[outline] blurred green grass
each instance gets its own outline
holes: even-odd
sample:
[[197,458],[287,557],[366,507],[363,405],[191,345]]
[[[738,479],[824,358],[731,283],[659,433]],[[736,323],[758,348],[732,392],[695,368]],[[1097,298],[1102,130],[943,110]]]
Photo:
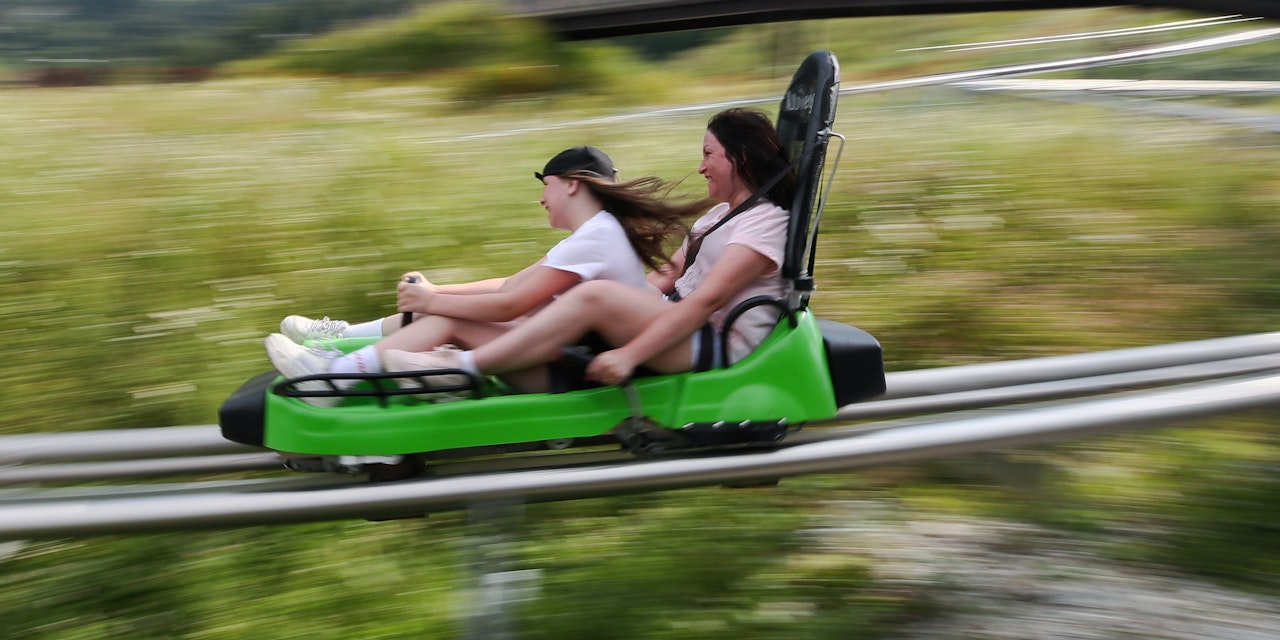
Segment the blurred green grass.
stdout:
[[[6,344],[0,434],[212,423],[222,400],[242,381],[268,367],[260,339],[288,312],[363,320],[390,312],[397,275],[415,267],[444,283],[507,273],[536,259],[561,233],[548,229],[531,173],[566,145],[593,144],[608,150],[625,175],[685,179],[677,193],[702,194],[696,167],[703,124],[713,110],[631,117],[642,109],[575,95],[461,103],[451,87],[428,78],[232,77],[202,84],[0,91],[0,336]],[[1219,124],[938,88],[843,98],[836,128],[849,138],[823,224],[814,307],[826,317],[861,326],[883,341],[890,370],[1079,352],[1272,330],[1280,297],[1278,140]],[[1040,522],[1125,562],[1178,570],[1270,594],[1278,589],[1274,415],[1264,413],[1171,430],[844,475],[789,479],[772,491],[697,490],[530,507],[515,539],[515,564],[542,572],[542,594],[520,614],[531,634],[600,638],[761,636],[797,638],[886,636],[896,623],[944,611],[948,584],[887,585],[877,581],[869,555],[818,549],[799,532],[838,500],[889,500],[902,514],[948,512]],[[461,513],[418,522],[326,524],[31,543],[0,564],[0,618],[17,638],[236,638],[271,628],[273,637],[456,637],[470,597],[473,533]],[[795,27],[796,55],[759,44],[776,31],[752,29],[658,68],[673,79],[654,105],[773,95],[805,49],[829,45],[843,61],[845,84],[985,63],[992,59],[892,53],[901,47],[980,38],[978,17],[960,16],[936,21],[864,20]],[[1039,14],[996,20],[1009,36],[1063,29]],[[1108,27],[1155,21],[1148,13],[1070,12]],[[1256,100],[1218,99],[1222,105],[1257,107]],[[880,39],[853,41],[845,25]]]

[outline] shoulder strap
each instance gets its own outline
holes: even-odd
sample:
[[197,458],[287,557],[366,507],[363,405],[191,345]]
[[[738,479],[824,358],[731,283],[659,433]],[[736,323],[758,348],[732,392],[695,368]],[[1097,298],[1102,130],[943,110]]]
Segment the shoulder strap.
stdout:
[[785,167],[746,199],[710,228],[700,234],[695,238],[691,239],[686,254],[682,274],[688,270],[696,258],[706,236],[723,226],[735,217],[753,207],[762,196],[767,193],[784,177],[793,169],[796,160],[793,158]]

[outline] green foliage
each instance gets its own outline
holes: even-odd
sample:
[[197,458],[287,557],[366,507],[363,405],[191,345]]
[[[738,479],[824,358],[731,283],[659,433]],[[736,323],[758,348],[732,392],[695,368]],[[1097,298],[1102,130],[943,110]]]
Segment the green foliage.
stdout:
[[[1274,465],[1263,461],[1242,461],[1235,457],[1224,459],[1220,458],[1208,460],[1198,459],[1184,471],[1175,473],[1167,481],[1174,486],[1187,487],[1185,501],[1164,505],[1164,523],[1170,533],[1157,543],[1151,558],[1157,562],[1178,567],[1222,581],[1271,594],[1280,588],[1280,558],[1276,551],[1280,542],[1280,480],[1276,475]],[[1271,446],[1272,460],[1277,452]]]
[[1280,560],[1275,551],[1280,540],[1280,501],[1274,467],[1280,450],[1266,415],[1253,418],[1218,419],[1211,429],[1110,437],[1036,450],[1008,451],[941,460],[898,470],[891,476],[912,505],[952,509],[984,517],[1035,522],[1093,543],[1107,556],[1139,566],[1169,568],[1246,590],[1272,595],[1280,589]]
[[532,23],[513,19],[498,13],[490,2],[462,3],[454,2],[423,7],[405,18],[382,21],[286,45],[269,63],[271,68],[327,74],[398,73],[455,68],[514,61],[537,62],[550,43],[550,38]]
[[[70,542],[33,542],[3,563],[0,590],[25,596],[0,600],[8,639],[113,638],[161,639],[244,636],[334,638],[454,637],[453,592],[460,587],[453,541],[439,539],[412,520],[406,524],[371,525],[367,523],[298,526],[214,532],[200,535],[160,534]],[[388,610],[413,610],[413,616],[385,616]]]
[[402,19],[389,20],[294,43],[264,59],[230,65],[231,71],[281,71],[325,75],[436,73],[438,83],[454,87],[455,96],[469,103],[555,93],[602,94],[630,101],[642,96],[652,100],[653,83],[644,81],[645,73],[627,50],[614,45],[559,43],[538,22],[511,17],[493,3],[457,2],[429,5]]
[[897,621],[922,605],[919,594],[888,592],[871,578],[868,558],[855,554],[837,554],[806,550],[796,531],[805,524],[788,505],[813,499],[804,487],[772,489],[765,491],[710,489],[654,498],[594,501],[589,506],[547,507],[533,538],[541,541],[530,549],[535,556],[567,559],[544,564],[540,597],[528,605],[528,615],[539,623],[523,632],[529,638],[733,638],[737,637],[804,638],[881,637]]
[[[1280,587],[1280,498],[1280,482],[1277,478],[1275,461],[1280,458],[1280,446],[1265,414],[1255,421],[1246,420],[1222,421],[1227,428],[1209,432],[1184,432],[1173,438],[1143,438],[1135,441],[1145,451],[1139,480],[1130,481],[1125,492],[1099,487],[1092,478],[1078,477],[1075,485],[1081,498],[1094,506],[1098,520],[1113,528],[1142,531],[1141,540],[1114,540],[1116,556],[1129,560],[1170,566],[1239,587],[1273,595]],[[1124,450],[1106,445],[1080,446],[1088,455],[1114,457]]]
[[18,67],[39,69],[41,60],[62,59],[98,62],[117,70],[127,67],[160,68],[178,66],[212,66],[225,61],[261,53],[280,38],[324,32],[337,24],[397,13],[411,4],[413,0],[110,0],[31,2],[12,0],[0,5],[5,14],[6,32],[0,43],[0,59],[7,57]]

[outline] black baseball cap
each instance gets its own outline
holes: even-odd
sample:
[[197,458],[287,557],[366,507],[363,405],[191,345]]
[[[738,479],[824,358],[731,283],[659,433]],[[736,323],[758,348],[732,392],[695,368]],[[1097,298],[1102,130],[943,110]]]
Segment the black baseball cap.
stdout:
[[609,157],[597,148],[589,146],[577,146],[562,151],[547,162],[542,172],[534,172],[535,177],[541,182],[547,176],[560,176],[577,171],[587,171],[598,175],[606,179],[613,180],[617,171]]

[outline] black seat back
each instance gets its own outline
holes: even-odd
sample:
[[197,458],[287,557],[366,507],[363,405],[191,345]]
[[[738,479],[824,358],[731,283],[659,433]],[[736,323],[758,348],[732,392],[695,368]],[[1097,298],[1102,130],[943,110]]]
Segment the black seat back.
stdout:
[[778,203],[787,207],[790,215],[784,260],[781,271],[789,290],[784,300],[771,300],[766,297],[759,297],[741,302],[731,312],[721,335],[723,353],[728,353],[729,329],[733,320],[754,307],[765,305],[779,307],[794,325],[796,321],[793,312],[805,308],[813,287],[813,252],[822,205],[821,192],[828,145],[835,117],[839,87],[839,64],[834,54],[825,49],[810,54],[799,66],[782,98],[776,125],[781,142],[797,178],[797,188],[792,203]]
[[813,252],[822,205],[820,194],[832,124],[835,120],[840,77],[838,60],[831,51],[822,50],[810,54],[798,68],[781,102],[777,124],[777,130],[790,159],[795,160],[795,169],[798,181],[795,198],[789,207],[791,218],[782,275],[791,281],[795,292],[794,299],[788,303],[794,308],[803,308],[813,287],[812,278]]

